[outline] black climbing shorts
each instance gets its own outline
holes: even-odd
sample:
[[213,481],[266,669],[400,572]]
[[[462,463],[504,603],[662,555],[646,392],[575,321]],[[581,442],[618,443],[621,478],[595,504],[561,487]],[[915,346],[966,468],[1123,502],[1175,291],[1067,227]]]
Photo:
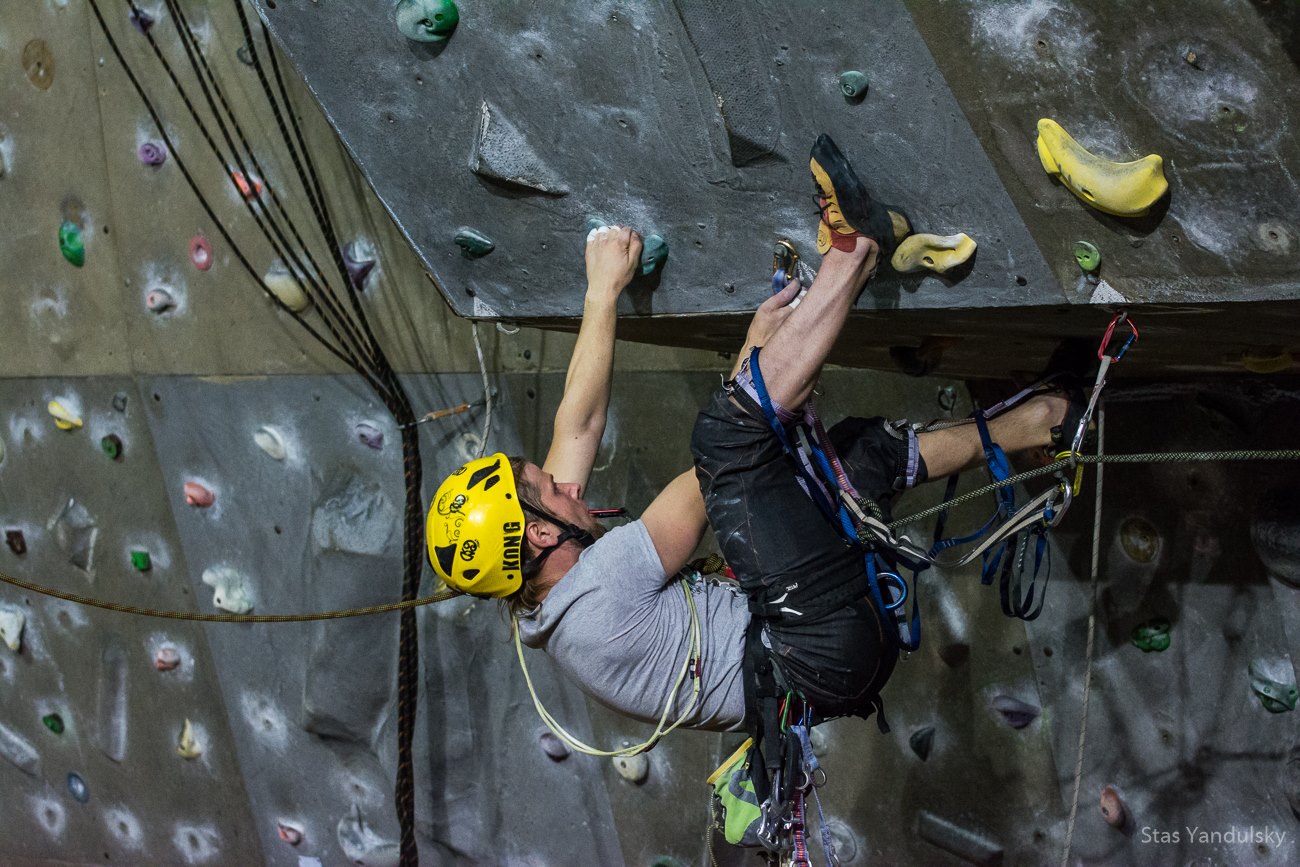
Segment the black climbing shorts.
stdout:
[[[762,599],[768,587],[799,583],[791,597],[796,606],[815,599],[819,591],[837,588],[866,574],[862,550],[846,542],[796,480],[795,460],[786,453],[754,400],[730,382],[715,393],[707,407],[698,415],[692,438],[692,450],[707,514],[722,553],[748,595]],[[863,598],[815,616],[770,621],[766,638],[790,687],[804,693],[819,718],[870,713],[870,704],[891,675],[899,653],[869,599]],[[853,487],[886,509],[897,492],[926,478],[915,440],[879,418],[846,418],[827,431]]]

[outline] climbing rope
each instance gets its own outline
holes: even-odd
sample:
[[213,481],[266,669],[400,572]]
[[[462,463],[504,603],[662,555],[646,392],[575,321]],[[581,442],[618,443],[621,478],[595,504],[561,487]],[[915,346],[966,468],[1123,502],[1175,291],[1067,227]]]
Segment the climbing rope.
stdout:
[[[1080,726],[1074,774],[1073,792],[1061,865],[1068,867],[1080,793],[1086,738],[1095,639],[1096,611],[1098,597],[1103,474],[1104,466],[1099,464],[1097,468],[1094,514],[1094,529],[1091,555],[1090,602],[1086,641],[1084,682]],[[1097,428],[1098,456],[1102,454],[1104,446],[1104,408],[1099,404]]]
[[1069,468],[1076,464],[1150,464],[1300,460],[1300,449],[1268,450],[1189,451],[1154,453],[1076,455],[990,483],[940,504],[893,521],[886,525],[890,529],[896,529],[978,498],[1004,487]]
[[366,616],[416,608],[449,600],[463,594],[449,590],[414,599],[365,607],[301,614],[267,614],[199,613],[162,610],[116,603],[58,590],[33,583],[0,572],[0,582],[43,595],[91,607],[127,614],[182,621],[228,623],[279,623],[324,621]]

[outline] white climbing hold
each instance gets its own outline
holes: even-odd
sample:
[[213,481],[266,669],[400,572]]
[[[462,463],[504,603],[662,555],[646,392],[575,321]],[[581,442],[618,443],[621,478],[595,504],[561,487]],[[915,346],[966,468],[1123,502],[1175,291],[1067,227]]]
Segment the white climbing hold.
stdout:
[[25,621],[25,614],[21,609],[3,604],[0,608],[0,638],[12,651],[19,651],[21,647],[21,642]]
[[266,287],[286,308],[295,313],[305,311],[312,303],[305,293],[300,282],[283,263],[278,260],[268,270],[263,279]]
[[236,614],[245,614],[251,611],[254,605],[248,581],[244,575],[227,566],[216,566],[205,570],[202,576],[202,582],[214,588],[213,603],[215,607]]
[[47,409],[50,415],[54,418],[56,426],[61,430],[69,431],[83,427],[83,422],[75,408],[70,407],[60,400],[51,400],[48,404]]
[[646,779],[649,772],[649,764],[648,757],[642,754],[631,756],[617,756],[613,758],[615,769],[622,778],[634,784],[642,784]]
[[254,441],[261,450],[274,460],[283,461],[287,455],[287,450],[283,438],[275,428],[268,426],[262,426],[254,435]]
[[1128,299],[1102,278],[1098,283],[1089,299],[1089,303],[1094,304],[1128,304]]
[[281,821],[277,823],[277,832],[280,839],[289,845],[296,846],[302,842],[304,836],[304,832],[300,826]]
[[202,745],[195,736],[190,719],[185,719],[177,748],[177,755],[188,760],[199,757],[203,751]]
[[0,723],[0,755],[20,770],[31,776],[36,776],[40,767],[40,757],[36,750],[23,736]]
[[365,867],[395,867],[399,861],[400,852],[398,844],[384,840],[365,823],[358,806],[354,802],[351,812],[340,820],[337,827],[337,837],[339,844],[350,862]]

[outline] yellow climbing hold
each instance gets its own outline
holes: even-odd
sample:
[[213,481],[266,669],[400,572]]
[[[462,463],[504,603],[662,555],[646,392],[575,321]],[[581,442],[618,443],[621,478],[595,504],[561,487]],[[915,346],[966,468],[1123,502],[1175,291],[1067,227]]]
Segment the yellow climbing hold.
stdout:
[[48,403],[48,412],[54,418],[56,426],[61,430],[69,431],[83,427],[83,423],[81,418],[57,400],[53,400]]
[[1249,350],[1242,354],[1238,360],[1241,366],[1254,373],[1261,374],[1277,373],[1291,369],[1295,363],[1294,357],[1291,352],[1275,347]]
[[186,759],[194,759],[202,754],[202,747],[195,737],[190,720],[185,719],[176,753]]
[[264,276],[264,283],[266,287],[286,308],[295,313],[304,311],[312,303],[305,293],[300,282],[281,262],[277,261],[271,267]]
[[891,266],[900,273],[905,273],[928,269],[942,274],[954,267],[967,262],[976,250],[976,242],[965,233],[945,236],[921,233],[908,236],[897,247],[891,259]]
[[1122,217],[1143,216],[1169,189],[1163,173],[1163,160],[1159,155],[1151,154],[1136,161],[1121,163],[1105,159],[1092,154],[1077,142],[1055,121],[1044,117],[1038,123],[1037,149],[1043,168],[1086,203],[1103,212]]

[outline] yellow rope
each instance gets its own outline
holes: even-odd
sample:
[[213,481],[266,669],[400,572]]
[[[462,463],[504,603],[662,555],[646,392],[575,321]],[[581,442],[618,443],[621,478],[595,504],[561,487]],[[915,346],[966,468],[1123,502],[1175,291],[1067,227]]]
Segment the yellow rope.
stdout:
[[44,595],[79,604],[122,613],[175,620],[226,623],[278,623],[323,621],[379,614],[419,607],[451,599],[462,594],[450,590],[411,600],[350,609],[302,614],[209,614],[159,610],[110,602],[50,588],[28,582],[0,572],[0,582]]

